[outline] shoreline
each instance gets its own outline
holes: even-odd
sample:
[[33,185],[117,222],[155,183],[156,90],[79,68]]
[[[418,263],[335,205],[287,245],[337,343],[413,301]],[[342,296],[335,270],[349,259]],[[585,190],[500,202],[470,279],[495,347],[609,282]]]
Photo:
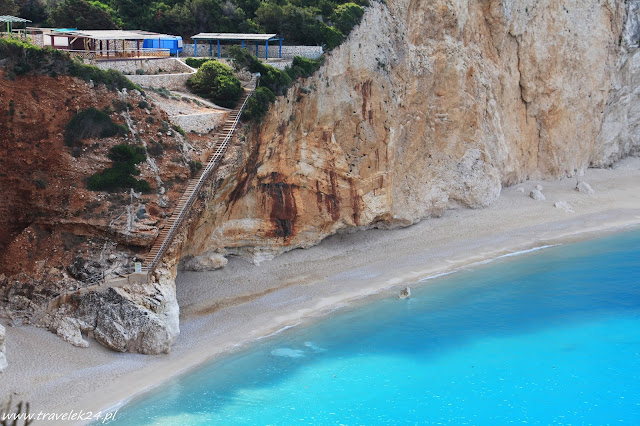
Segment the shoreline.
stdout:
[[[370,230],[331,236],[315,247],[288,252],[271,261],[255,266],[239,259],[231,259],[223,270],[198,273],[180,271],[176,282],[180,307],[181,334],[169,355],[150,356],[112,352],[92,341],[87,349],[73,347],[47,331],[30,327],[7,327],[7,357],[10,365],[0,376],[0,387],[16,394],[14,401],[31,401],[32,412],[100,411],[114,410],[171,379],[195,369],[215,359],[232,354],[259,340],[281,333],[292,327],[308,325],[337,310],[352,309],[380,298],[395,297],[402,286],[428,285],[433,279],[510,256],[524,255],[543,246],[586,240],[640,226],[640,158],[629,158],[614,170],[590,169],[583,178],[595,188],[596,194],[591,196],[574,191],[575,177],[553,182],[531,181],[503,189],[503,194],[493,205],[481,210],[448,210],[442,218],[424,220],[407,228],[388,230]],[[529,189],[543,183],[547,201],[537,202],[517,190],[518,186]],[[576,213],[568,213],[552,206],[556,201],[568,201]]]

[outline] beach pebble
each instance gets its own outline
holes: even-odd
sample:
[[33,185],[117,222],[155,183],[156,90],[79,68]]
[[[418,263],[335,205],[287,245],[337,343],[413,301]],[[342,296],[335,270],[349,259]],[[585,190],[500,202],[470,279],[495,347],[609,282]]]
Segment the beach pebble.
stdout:
[[542,201],[546,200],[546,198],[539,189],[535,189],[530,192],[530,197],[535,200],[538,201]]
[[590,195],[593,195],[595,192],[589,184],[583,181],[578,181],[577,185],[576,186],[576,191]]
[[570,204],[565,201],[559,201],[554,204],[554,207],[565,211],[569,213],[573,213],[574,211]]
[[516,190],[517,192],[524,193],[525,191],[524,187],[518,187]]
[[410,298],[411,294],[410,288],[408,287],[404,288],[406,289],[401,290],[398,296],[399,299],[405,299]]
[[542,191],[543,190],[543,186],[538,184],[539,185],[536,185],[535,189],[539,191]]

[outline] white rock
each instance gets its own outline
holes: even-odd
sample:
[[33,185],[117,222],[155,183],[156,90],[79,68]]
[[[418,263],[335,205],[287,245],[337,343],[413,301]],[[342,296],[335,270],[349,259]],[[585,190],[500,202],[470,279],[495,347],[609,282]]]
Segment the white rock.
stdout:
[[160,268],[156,270],[157,283],[149,283],[144,282],[129,286],[126,291],[117,287],[111,287],[104,291],[93,291],[73,298],[73,304],[66,304],[43,318],[42,323],[65,340],[77,346],[85,347],[89,344],[81,337],[84,331],[101,344],[116,351],[149,354],[167,353],[179,334],[179,308],[176,297],[174,284],[170,271]]
[[218,253],[213,252],[209,252],[199,256],[193,257],[184,263],[183,268],[190,271],[209,271],[221,268],[227,264],[228,260],[222,255]]
[[5,329],[1,324],[0,326],[0,372],[2,372],[8,365],[6,354],[5,335]]
[[535,189],[530,192],[530,197],[535,200],[538,201],[542,201],[546,200],[546,198],[539,189]]
[[595,192],[589,184],[583,181],[578,181],[576,188],[577,191],[583,193],[590,195],[593,195]]
[[554,204],[554,207],[565,211],[571,213],[575,212],[574,211],[570,204],[564,201],[559,201]]
[[68,317],[57,317],[49,328],[54,330],[58,336],[67,342],[77,347],[82,347],[86,348],[90,345],[82,336],[80,325],[76,319]]
[[538,184],[539,185],[536,185],[535,189],[539,191],[542,191],[543,190],[543,186]]
[[399,299],[405,299],[410,298],[411,294],[410,288],[408,287],[404,288],[406,289],[401,290],[398,296]]
[[524,193],[525,191],[524,187],[518,187],[516,190],[517,192]]

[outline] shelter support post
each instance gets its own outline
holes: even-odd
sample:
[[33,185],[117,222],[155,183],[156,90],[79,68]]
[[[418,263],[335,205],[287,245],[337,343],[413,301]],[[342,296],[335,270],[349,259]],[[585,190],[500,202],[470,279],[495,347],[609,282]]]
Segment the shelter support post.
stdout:
[[197,54],[197,40],[194,39],[194,57],[195,57],[199,56]]

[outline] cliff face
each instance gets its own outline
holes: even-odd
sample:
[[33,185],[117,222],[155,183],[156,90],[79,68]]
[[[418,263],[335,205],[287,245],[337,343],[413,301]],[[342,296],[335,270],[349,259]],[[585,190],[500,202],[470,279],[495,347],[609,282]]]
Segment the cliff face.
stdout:
[[[166,122],[167,116],[136,91],[113,91],[67,76],[20,76],[11,81],[0,68],[0,112],[4,118],[0,128],[0,264],[0,315],[11,319],[14,324],[33,323],[47,327],[75,345],[88,346],[81,333],[92,335],[104,345],[116,350],[150,353],[166,352],[178,334],[178,308],[173,280],[159,274],[155,283],[130,285],[105,291],[87,291],[95,282],[87,279],[101,271],[109,281],[130,270],[136,258],[144,258],[165,220],[182,194],[190,176],[188,160],[195,158],[209,141],[191,136],[190,144]],[[93,174],[109,166],[108,149],[119,144],[146,146],[150,152],[145,162],[139,166],[140,176],[149,182],[153,190],[149,195],[129,191],[95,192],[86,189],[86,180]],[[72,148],[64,144],[65,127],[75,113],[91,107],[107,111],[114,121],[128,129],[127,134],[98,139],[86,139]],[[46,311],[53,299],[57,301],[65,295],[70,295],[61,306]],[[3,364],[3,336],[0,336],[0,370]]]
[[592,157],[592,164],[597,167],[610,166],[627,155],[636,155],[640,154],[640,86],[640,52],[638,48],[640,41],[640,1],[630,2],[623,37],[623,50],[618,58],[616,72],[613,77],[612,88],[604,114],[601,131],[597,138],[595,151]]
[[[388,227],[409,225],[421,219],[441,215],[445,209],[460,206],[479,209],[497,199],[502,187],[531,178],[555,178],[580,174],[591,164],[606,165],[633,150],[618,135],[599,137],[605,111],[610,111],[619,98],[625,98],[628,111],[634,108],[627,94],[636,77],[633,61],[622,66],[633,31],[630,24],[624,34],[628,3],[620,0],[473,0],[389,0],[386,5],[373,2],[362,22],[345,43],[330,54],[321,70],[278,100],[261,125],[250,133],[234,174],[219,182],[219,188],[192,233],[183,254],[197,257],[188,263],[190,267],[223,266],[222,255],[240,255],[257,262],[293,248],[311,246],[332,233],[363,227]],[[632,139],[633,127],[624,122],[618,131]],[[613,81],[620,87],[611,92]]]

